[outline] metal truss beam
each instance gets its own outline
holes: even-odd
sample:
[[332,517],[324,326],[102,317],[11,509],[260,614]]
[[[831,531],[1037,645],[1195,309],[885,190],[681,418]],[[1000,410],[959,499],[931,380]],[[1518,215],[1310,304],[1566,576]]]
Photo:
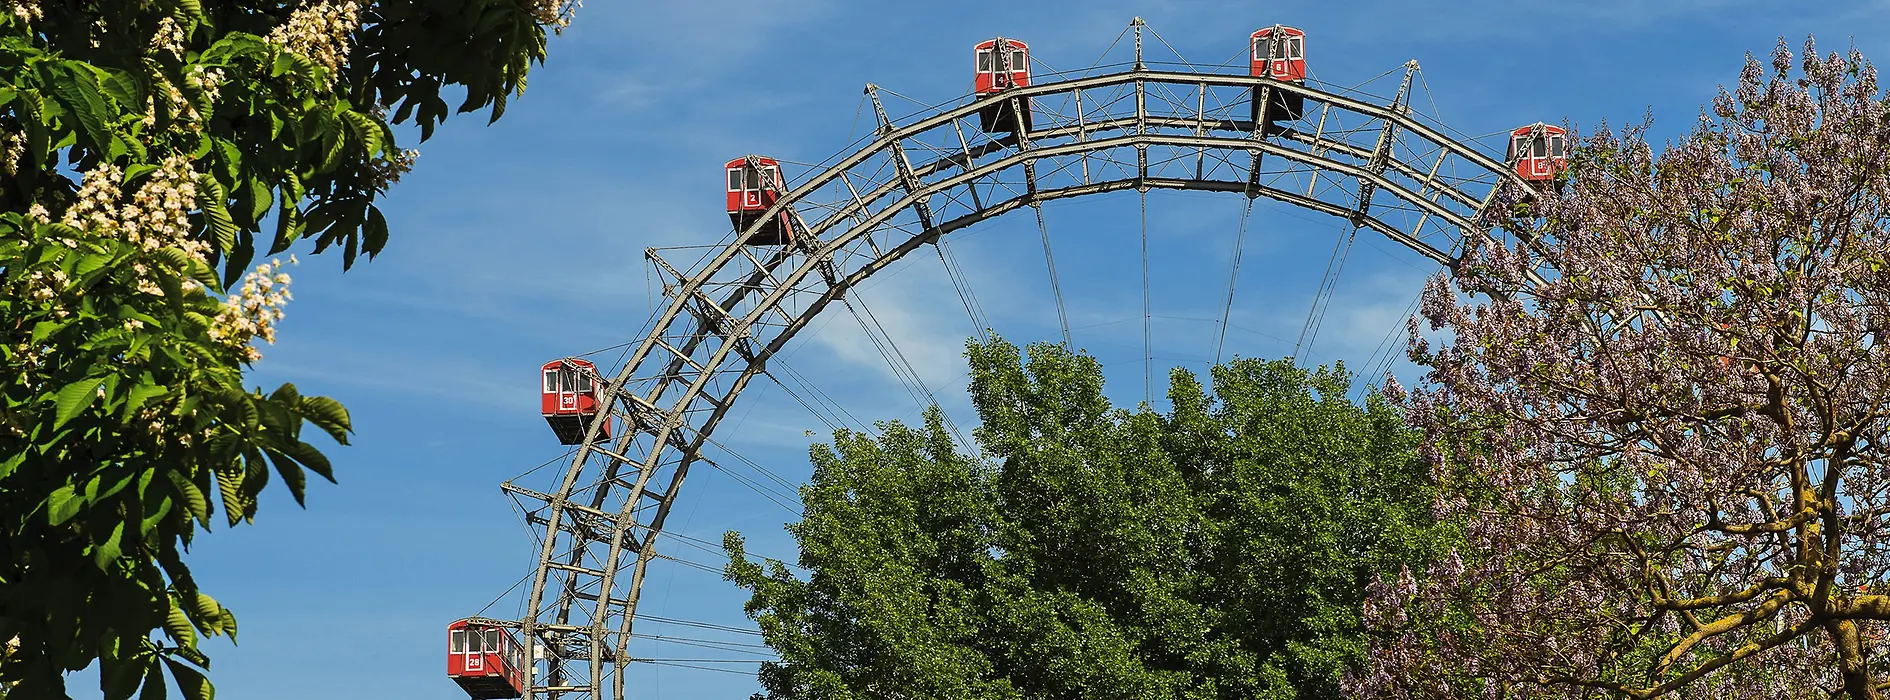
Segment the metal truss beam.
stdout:
[[[1215,191],[1265,197],[1358,224],[1450,268],[1458,251],[1441,249],[1424,235],[1425,225],[1454,228],[1457,240],[1491,236],[1482,215],[1501,187],[1526,186],[1501,162],[1411,116],[1407,103],[1410,75],[1390,105],[1270,78],[1147,70],[1139,61],[1134,70],[1010,89],[898,125],[887,119],[875,87],[867,86],[880,125],[873,140],[785,191],[748,231],[735,231],[724,248],[687,272],[648,252],[665,277],[663,307],[626,363],[604,387],[613,407],[593,421],[560,481],[542,492],[507,483],[506,491],[544,505],[527,509],[527,520],[544,532],[525,618],[508,623],[544,653],[544,664],[531,664],[531,697],[622,698],[638,599],[657,541],[692,464],[743,390],[775,354],[845,292],[918,248],[973,224],[1047,201],[1135,189]],[[1317,127],[1286,127],[1269,136],[1250,118],[1231,118],[1222,91],[1241,93],[1240,114],[1254,95],[1291,94],[1320,106]],[[1009,100],[1016,131],[968,138],[962,122]],[[794,243],[766,252],[741,243],[781,214],[791,217]],[[1429,144],[1421,163],[1402,162],[1392,144],[1402,135]],[[1372,198],[1392,198],[1419,219],[1414,228],[1387,217]],[[1015,167],[1023,172],[1022,191],[1007,193],[999,175]],[[1180,177],[1151,157],[1158,152],[1192,164]],[[610,415],[623,419],[623,431],[607,442],[599,439]],[[1442,179],[1446,160],[1472,171],[1466,178]],[[1349,140],[1362,124],[1377,131],[1373,145]],[[1026,130],[1021,107],[1028,101],[1043,119]],[[1066,97],[1075,113],[1045,113],[1047,103]],[[1266,179],[1304,176],[1304,188]],[[1171,114],[1155,110],[1162,99],[1179,102]],[[1117,163],[1111,154],[1131,152],[1133,165]],[[1261,158],[1286,168],[1263,173]],[[1132,93],[1132,113],[1121,109]]]

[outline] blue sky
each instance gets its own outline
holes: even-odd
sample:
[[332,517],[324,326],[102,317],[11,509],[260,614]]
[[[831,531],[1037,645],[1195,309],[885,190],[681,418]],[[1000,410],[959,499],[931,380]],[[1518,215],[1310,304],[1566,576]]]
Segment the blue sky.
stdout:
[[[1624,124],[1653,112],[1657,140],[1689,127],[1719,85],[1736,79],[1745,51],[1766,54],[1781,34],[1796,48],[1810,32],[1835,51],[1851,44],[1883,60],[1886,3],[1822,3],[1800,12],[1775,2],[1590,0],[1586,2],[1316,2],[867,3],[820,0],[698,0],[682,3],[593,3],[550,46],[551,57],[498,125],[464,117],[448,122],[385,204],[394,234],[382,258],[342,275],[337,257],[303,255],[278,345],[268,348],[254,380],[341,398],[359,426],[355,446],[331,450],[340,484],[312,486],[306,512],[279,490],[266,494],[257,526],[201,537],[192,557],[201,582],[240,615],[240,646],[211,641],[215,678],[226,698],[465,697],[444,675],[444,625],[467,614],[517,615],[519,596],[503,592],[529,573],[537,551],[498,484],[564,454],[537,414],[535,368],[554,357],[585,353],[639,339],[651,304],[644,248],[714,243],[725,234],[720,163],[750,151],[804,163],[823,161],[871,127],[860,93],[867,81],[924,103],[958,100],[970,90],[970,45],[997,34],[1029,40],[1036,59],[1058,69],[1089,66],[1136,15],[1189,59],[1213,64],[1237,55],[1251,29],[1279,22],[1304,28],[1314,77],[1344,86],[1418,59],[1429,94],[1418,106],[1464,134],[1488,134],[1535,121]],[[1128,405],[1144,397],[1136,198],[1133,193],[1063,201],[1044,207],[1076,341],[1108,364],[1111,396]],[[1148,198],[1156,367],[1204,365],[1219,317],[1240,200],[1237,196],[1155,192]],[[1342,222],[1261,202],[1251,222],[1226,354],[1275,358],[1289,353]],[[960,348],[972,329],[937,259],[916,255],[859,291],[943,403],[969,428]],[[1033,218],[1019,213],[957,233],[953,248],[999,332],[1017,341],[1055,340],[1059,334]],[[1309,359],[1362,364],[1401,317],[1430,268],[1389,241],[1360,235]],[[849,317],[830,312],[833,321],[797,338],[784,360],[865,421],[915,418],[919,410]],[[669,529],[714,542],[729,528],[746,532],[756,553],[791,559],[794,547],[779,528],[795,515],[712,468],[694,471]],[[759,385],[715,434],[732,449],[796,483],[808,474],[806,432],[826,427],[773,385]],[[642,596],[644,613],[750,629],[740,592],[711,573],[659,561]],[[640,664],[631,668],[638,698],[745,698],[756,686],[751,676]],[[737,658],[728,652],[640,641],[636,654],[656,658]],[[640,623],[639,632],[754,643],[747,635]],[[714,555],[676,543],[665,552],[718,568]],[[74,681],[77,698],[97,693],[85,676]],[[917,106],[889,97],[895,114]]]

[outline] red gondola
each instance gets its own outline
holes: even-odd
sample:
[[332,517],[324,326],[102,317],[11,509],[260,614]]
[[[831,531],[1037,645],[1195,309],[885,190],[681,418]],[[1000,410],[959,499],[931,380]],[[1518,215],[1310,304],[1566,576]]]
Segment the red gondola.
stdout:
[[[999,37],[975,45],[976,63],[975,92],[980,97],[1001,93],[1014,87],[1026,87],[1030,85],[1029,59],[1028,47],[1024,42]],[[998,100],[980,110],[980,126],[986,133],[1014,133],[1018,130],[1020,117],[1023,130],[1029,131],[1032,123],[1029,97],[1019,97],[1014,99]],[[1018,110],[1013,110],[1013,102]]]
[[1566,167],[1566,129],[1539,122],[1515,129],[1510,140],[1507,159],[1514,163],[1515,173],[1523,179],[1535,183],[1550,183],[1561,170]]
[[[1251,54],[1250,75],[1303,85],[1307,77],[1304,43],[1306,34],[1299,29],[1282,25],[1275,25],[1252,32],[1250,44]],[[1272,91],[1264,116],[1266,121],[1264,132],[1270,134],[1279,133],[1284,130],[1273,125],[1278,122],[1298,120],[1304,116],[1303,94],[1277,90]],[[1256,88],[1250,112],[1253,120],[1260,121],[1263,115],[1260,102],[1262,89]]]
[[474,700],[522,698],[524,661],[523,648],[508,630],[493,626],[474,624],[464,619],[448,625],[449,651],[447,674]]
[[[777,160],[761,156],[750,155],[728,161],[725,167],[727,190],[727,211],[733,225],[738,232],[745,231],[765,214],[786,190]],[[787,245],[793,243],[793,226],[788,212],[784,209],[773,219],[768,221],[743,242],[748,245]]]
[[[598,396],[600,382],[597,378],[593,363],[582,359],[566,358],[546,363],[542,369],[542,414],[563,445],[581,444],[589,420],[597,414],[600,404]],[[609,439],[612,426],[607,417],[598,439]]]

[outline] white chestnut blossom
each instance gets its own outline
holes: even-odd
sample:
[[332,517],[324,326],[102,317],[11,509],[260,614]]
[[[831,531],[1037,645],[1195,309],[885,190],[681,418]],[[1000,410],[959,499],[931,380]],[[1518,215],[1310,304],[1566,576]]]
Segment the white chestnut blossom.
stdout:
[[15,175],[25,155],[26,138],[23,134],[11,132],[0,133],[0,174],[10,176]]
[[264,342],[274,344],[276,326],[283,317],[283,307],[293,298],[289,290],[290,276],[282,270],[282,261],[272,259],[260,265],[244,277],[237,292],[224,300],[223,308],[213,321],[209,332],[212,339],[243,351],[247,360],[253,362],[261,358],[261,352],[249,343],[252,339],[261,338]]
[[0,10],[13,16],[23,22],[32,22],[40,19],[43,15],[42,9],[38,0],[0,0]]
[[419,154],[418,149],[407,149],[394,153],[389,160],[375,160],[370,163],[374,171],[372,177],[373,187],[380,192],[385,192],[394,184],[398,182],[403,175],[411,170]]
[[331,80],[340,67],[345,64],[351,49],[350,35],[360,24],[358,4],[351,0],[345,0],[338,2],[317,2],[305,4],[293,11],[287,21],[270,32],[265,40],[282,50],[302,56],[327,69]]
[[185,51],[184,45],[185,37],[182,28],[176,23],[172,17],[167,16],[161,19],[151,41],[150,51],[152,54],[169,53],[175,58],[182,59]]

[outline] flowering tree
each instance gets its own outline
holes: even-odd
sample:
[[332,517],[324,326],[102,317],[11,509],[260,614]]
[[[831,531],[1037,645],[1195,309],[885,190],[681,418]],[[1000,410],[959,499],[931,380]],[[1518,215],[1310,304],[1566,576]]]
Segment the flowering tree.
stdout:
[[[1420,313],[1452,338],[1435,349],[1414,339],[1411,355],[1430,369],[1425,386],[1409,392],[1406,414],[1426,435],[1435,474],[1461,496],[1439,499],[1440,517],[1466,516],[1469,542],[1464,555],[1380,587],[1366,608],[1388,633],[1356,687],[1375,697],[1594,697],[1879,698],[1886,684],[1884,623],[1890,616],[1890,373],[1890,111],[1870,64],[1857,54],[1821,57],[1807,39],[1798,77],[1782,41],[1768,69],[1750,57],[1735,92],[1723,91],[1692,132],[1656,156],[1638,128],[1594,135],[1575,150],[1560,194],[1547,194],[1511,226],[1534,244],[1480,249],[1454,282],[1432,279]],[[1545,271],[1547,283],[1529,284],[1530,271]],[[1457,291],[1489,300],[1466,305]]]
[[250,267],[257,254],[283,254],[310,238],[314,252],[339,247],[344,267],[383,248],[389,231],[375,200],[413,164],[414,152],[396,147],[391,124],[418,122],[424,139],[448,115],[445,91],[465,92],[458,112],[488,110],[495,120],[545,50],[545,29],[562,27],[569,9],[556,0],[323,0],[237,3],[196,0],[0,1],[0,387],[0,696],[65,697],[64,673],[98,663],[105,698],[162,697],[171,683],[195,699],[211,697],[197,635],[235,635],[235,618],[194,583],[183,556],[196,531],[219,519],[232,526],[252,520],[272,471],[301,503],[308,472],[333,480],[330,463],[302,434],[308,423],[342,445],[351,429],[347,411],[333,399],[303,396],[290,384],[267,393],[243,387],[243,372],[273,335],[290,295],[279,259]]

